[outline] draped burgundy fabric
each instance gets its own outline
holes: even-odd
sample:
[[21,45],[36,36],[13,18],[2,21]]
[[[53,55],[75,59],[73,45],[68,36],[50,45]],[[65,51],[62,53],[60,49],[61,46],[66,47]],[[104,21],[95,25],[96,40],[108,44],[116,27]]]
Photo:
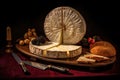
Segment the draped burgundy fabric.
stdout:
[[[29,75],[25,75],[22,70],[21,66],[18,64],[10,53],[6,53],[3,51],[0,55],[0,78],[8,78],[6,79],[11,78],[9,79],[14,78],[29,78],[27,79],[36,78],[68,78],[83,77],[90,77],[105,76],[109,76],[116,75],[118,74],[120,70],[119,69],[120,63],[119,65],[116,61],[115,64],[111,65],[113,66],[109,68],[111,69],[107,69],[102,71],[92,71],[94,72],[90,71],[80,70],[74,67],[75,68],[69,67],[68,68],[70,69],[70,73],[72,74],[65,74],[49,69],[45,70],[41,70],[30,66],[28,65],[26,65],[26,66],[30,72],[30,74]],[[23,60],[28,60],[28,57],[24,56],[22,53],[18,52],[17,51],[18,56]]]

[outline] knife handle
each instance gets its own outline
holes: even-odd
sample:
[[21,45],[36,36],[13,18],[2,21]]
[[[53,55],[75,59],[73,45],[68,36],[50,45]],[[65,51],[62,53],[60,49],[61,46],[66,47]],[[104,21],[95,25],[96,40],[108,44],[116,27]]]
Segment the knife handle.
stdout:
[[70,70],[67,68],[61,67],[52,65],[48,65],[50,69],[51,68],[62,72],[68,72]]
[[22,61],[20,64],[24,72],[25,73],[29,73],[29,72],[24,63]]

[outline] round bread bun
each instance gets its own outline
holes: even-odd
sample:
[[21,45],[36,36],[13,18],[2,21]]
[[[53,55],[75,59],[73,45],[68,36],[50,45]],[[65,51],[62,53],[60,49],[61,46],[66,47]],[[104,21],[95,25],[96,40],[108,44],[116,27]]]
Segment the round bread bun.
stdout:
[[95,42],[90,48],[90,52],[93,54],[99,55],[107,57],[111,57],[116,55],[116,50],[114,46],[109,42],[105,41],[97,41],[99,42]]

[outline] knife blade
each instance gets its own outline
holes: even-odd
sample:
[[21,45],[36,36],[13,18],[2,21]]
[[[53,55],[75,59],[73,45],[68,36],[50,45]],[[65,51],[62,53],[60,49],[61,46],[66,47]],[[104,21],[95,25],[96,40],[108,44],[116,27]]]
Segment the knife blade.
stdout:
[[12,54],[12,55],[19,65],[21,65],[22,69],[23,69],[24,73],[29,73],[29,72],[24,63],[19,57],[17,54],[13,53]]
[[43,70],[45,70],[49,68],[57,70],[61,72],[69,72],[69,69],[64,67],[57,66],[45,64],[40,63],[31,61],[23,61],[24,63],[33,67]]

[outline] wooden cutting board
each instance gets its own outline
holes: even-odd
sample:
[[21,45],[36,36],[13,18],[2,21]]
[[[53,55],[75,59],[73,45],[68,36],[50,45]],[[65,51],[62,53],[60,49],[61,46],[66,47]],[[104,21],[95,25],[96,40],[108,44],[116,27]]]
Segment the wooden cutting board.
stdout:
[[[21,52],[29,56],[42,60],[49,62],[53,62],[63,64],[72,65],[77,66],[90,67],[99,67],[106,66],[115,62],[116,60],[116,56],[112,57],[111,57],[109,61],[98,62],[97,64],[97,62],[92,64],[79,63],[75,60],[77,60],[79,56],[78,56],[74,58],[71,58],[67,59],[69,58],[65,59],[56,59],[48,58],[40,56],[34,54],[29,51],[29,46],[27,45],[21,46],[18,44],[16,44],[16,48]],[[84,49],[83,47],[82,53],[84,54],[87,50],[88,49]]]

